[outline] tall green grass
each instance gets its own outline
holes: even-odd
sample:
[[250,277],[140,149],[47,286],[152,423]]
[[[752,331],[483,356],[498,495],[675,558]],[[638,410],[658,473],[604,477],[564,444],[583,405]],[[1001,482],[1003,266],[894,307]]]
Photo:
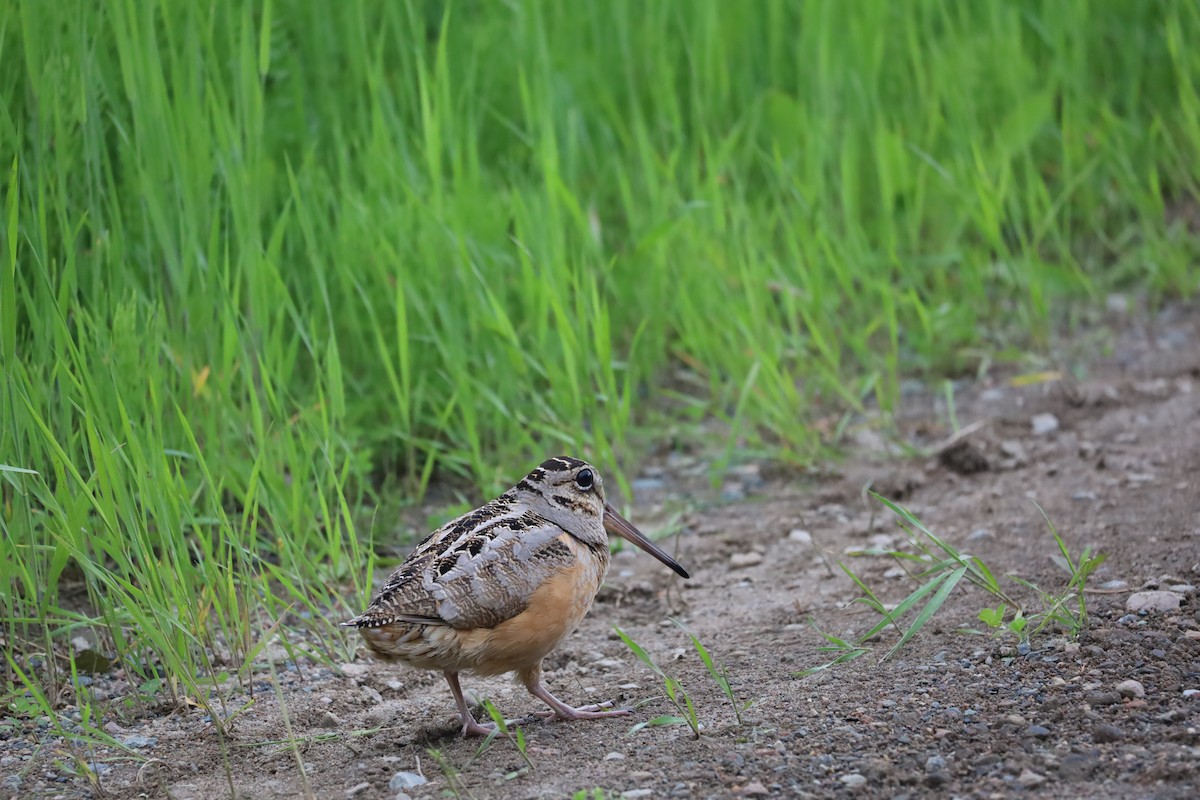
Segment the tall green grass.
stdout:
[[1132,285],[1158,296],[1195,290],[1197,243],[1177,212],[1200,197],[1200,11],[1194,3],[1155,2],[627,1],[401,2],[221,2],[0,0],[0,163],[8,168],[0,280],[0,611],[10,660],[85,628],[99,631],[133,668],[187,696],[204,695],[198,676],[254,662],[264,644],[263,620],[284,620],[288,646],[335,652],[324,609],[367,591],[372,536],[394,538],[396,498],[416,499],[436,474],[462,476],[491,491],[549,452],[582,452],[613,468],[646,408],[726,418],[733,434],[802,462],[819,451],[812,409],[892,408],[901,375],[959,370],[997,344],[1039,347],[1066,299]]

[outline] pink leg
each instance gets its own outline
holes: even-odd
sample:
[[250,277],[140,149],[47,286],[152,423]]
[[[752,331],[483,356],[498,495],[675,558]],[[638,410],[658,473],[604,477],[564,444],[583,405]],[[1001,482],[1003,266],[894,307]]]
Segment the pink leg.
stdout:
[[482,725],[474,718],[469,709],[462,691],[457,672],[445,671],[444,675],[450,687],[463,722],[462,735],[465,737],[475,735],[485,736],[490,735],[495,731],[495,724]]
[[539,664],[530,670],[521,672],[519,676],[530,693],[550,706],[552,712],[537,714],[543,717],[552,717],[562,720],[596,719],[628,715],[632,712],[628,709],[601,710],[612,703],[573,707],[559,700],[544,687],[541,681],[541,665]]

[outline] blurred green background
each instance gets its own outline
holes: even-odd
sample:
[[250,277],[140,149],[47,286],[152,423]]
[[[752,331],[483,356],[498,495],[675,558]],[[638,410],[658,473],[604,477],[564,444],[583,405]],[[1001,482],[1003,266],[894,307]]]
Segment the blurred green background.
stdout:
[[1077,311],[1120,287],[1159,299],[1195,290],[1197,241],[1184,222],[1200,181],[1200,6],[1193,2],[1048,0],[1039,2],[697,0],[505,2],[0,0],[0,155],[7,174],[0,285],[0,611],[11,665],[20,641],[44,644],[80,628],[100,629],[118,652],[188,685],[223,653],[248,662],[261,644],[261,619],[299,608],[305,648],[323,654],[341,647],[324,618],[328,608],[363,600],[374,563],[370,538],[397,539],[394,511],[446,476],[494,492],[549,454],[580,453],[631,478],[638,452],[666,432],[711,419],[755,451],[805,464],[837,441],[817,435],[816,416],[896,407],[901,379],[966,375],[993,354],[1035,352]]

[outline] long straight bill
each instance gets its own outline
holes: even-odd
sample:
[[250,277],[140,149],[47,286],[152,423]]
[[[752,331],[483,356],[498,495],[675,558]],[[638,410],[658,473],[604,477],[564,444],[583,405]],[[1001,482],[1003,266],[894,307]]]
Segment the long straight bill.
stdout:
[[616,512],[610,504],[606,503],[603,521],[606,530],[610,533],[621,537],[636,545],[650,554],[684,578],[690,578],[688,572],[671,557],[642,534],[638,529]]

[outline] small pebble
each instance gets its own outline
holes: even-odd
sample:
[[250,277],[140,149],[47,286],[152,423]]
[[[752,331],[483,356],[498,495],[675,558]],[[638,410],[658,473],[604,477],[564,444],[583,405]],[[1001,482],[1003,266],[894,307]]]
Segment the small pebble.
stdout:
[[740,568],[752,566],[759,564],[763,561],[763,557],[760,553],[752,551],[732,554],[729,561],[732,568]]
[[642,788],[622,792],[620,796],[622,798],[626,798],[630,800],[637,798],[651,797],[653,794],[653,790],[648,788]]
[[136,748],[147,748],[154,747],[157,743],[157,737],[150,737],[134,734],[124,739],[123,742],[127,747]]
[[937,755],[928,757],[924,765],[925,772],[930,773],[944,771],[946,767],[946,762],[945,758],[939,755]]
[[609,761],[625,760],[625,755],[622,753],[613,751],[615,752],[609,752],[604,758],[604,760]]
[[1030,421],[1034,435],[1041,436],[1047,435],[1059,429],[1060,425],[1059,419],[1053,414],[1047,413],[1041,413],[1033,416]]
[[1028,736],[1036,738],[1044,738],[1049,736],[1050,732],[1048,728],[1038,725],[1031,725],[1026,729],[1025,734]]
[[340,666],[341,672],[348,677],[360,677],[366,675],[369,670],[367,665],[360,663],[345,663]]
[[1133,679],[1129,679],[1118,684],[1115,688],[1120,695],[1125,698],[1143,698],[1145,695],[1145,690],[1143,684],[1138,681]]
[[857,773],[853,773],[842,776],[839,780],[844,785],[851,788],[863,786],[867,781],[866,777]]
[[354,797],[363,792],[371,788],[371,784],[368,782],[362,782],[344,791],[347,797]]
[[1078,753],[1070,753],[1063,757],[1059,766],[1059,775],[1066,780],[1078,781],[1087,779],[1094,770],[1097,764],[1097,759],[1088,754]]
[[1094,692],[1086,695],[1085,700],[1088,704],[1094,707],[1102,707],[1120,704],[1121,700],[1121,695],[1116,692]]
[[1190,699],[1195,697],[1200,696],[1200,689],[1189,688],[1182,691],[1182,697],[1186,699]]
[[427,779],[423,776],[419,774],[405,771],[400,771],[395,773],[389,782],[389,788],[393,791],[398,791],[422,785],[427,783]]
[[1095,726],[1093,730],[1093,741],[1097,743],[1109,743],[1118,741],[1124,738],[1124,732],[1121,728],[1110,724],[1102,723]]
[[765,785],[758,781],[752,781],[744,786],[742,790],[742,794],[748,796],[761,796],[768,795],[769,791]]
[[791,530],[788,535],[788,540],[801,546],[810,546],[814,543],[810,532],[803,529],[797,528]]
[[1024,447],[1019,441],[1013,440],[1005,440],[1000,443],[999,448],[1001,453],[1013,461],[1016,466],[1024,465],[1027,461],[1027,455]]
[[1018,783],[1025,787],[1030,788],[1038,786],[1045,782],[1045,776],[1039,774],[1025,767],[1017,778]]

